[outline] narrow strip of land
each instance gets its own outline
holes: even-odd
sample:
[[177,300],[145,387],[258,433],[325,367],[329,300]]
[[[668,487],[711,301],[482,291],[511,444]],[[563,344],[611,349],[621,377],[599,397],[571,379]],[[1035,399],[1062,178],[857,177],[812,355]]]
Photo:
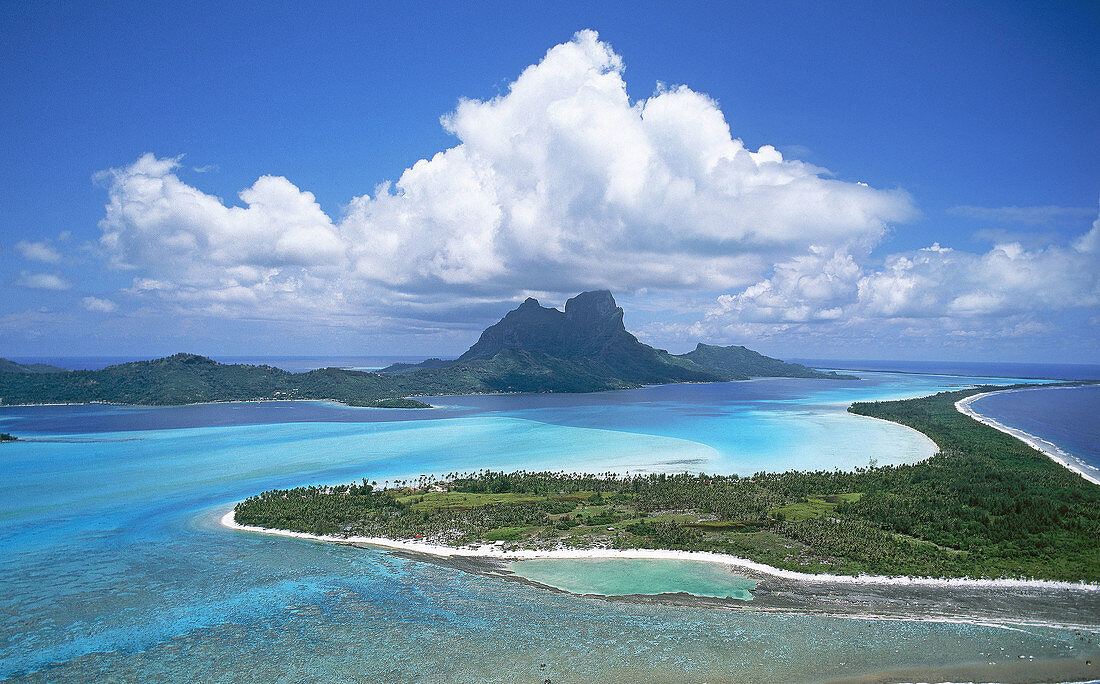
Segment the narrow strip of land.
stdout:
[[1090,481],[1096,484],[1100,484],[1100,479],[1081,464],[1071,455],[1052,443],[1018,428],[1011,427],[978,412],[972,407],[973,403],[982,398],[996,394],[1036,390],[1049,390],[1050,388],[1042,385],[1000,390],[971,395],[960,400],[955,405],[958,411],[982,423],[1016,438]]
[[488,558],[503,561],[542,559],[609,559],[684,560],[717,563],[741,570],[788,580],[867,585],[981,587],[1018,589],[1071,590],[1100,594],[1100,583],[1021,579],[941,578],[890,575],[840,575],[824,573],[813,574],[782,569],[747,559],[720,553],[666,549],[563,548],[549,549],[520,548],[494,544],[473,544],[460,547],[448,546],[409,539],[393,539],[382,537],[343,536],[315,534],[241,524],[236,521],[234,511],[230,510],[220,518],[220,523],[230,529],[326,542],[373,546],[419,554],[444,557]]
[[910,400],[853,404],[851,412],[892,421],[920,430],[936,443],[940,452],[922,463],[841,471],[758,473],[751,477],[657,474],[628,477],[571,473],[453,473],[440,480],[427,476],[382,491],[369,482],[331,487],[304,487],[266,492],[237,504],[232,521],[245,526],[326,539],[381,544],[424,553],[537,557],[590,557],[602,554],[684,558],[687,553],[786,577],[848,578],[837,582],[1037,581],[1100,582],[1100,488],[1013,437],[959,413],[956,402],[994,388],[983,387]]

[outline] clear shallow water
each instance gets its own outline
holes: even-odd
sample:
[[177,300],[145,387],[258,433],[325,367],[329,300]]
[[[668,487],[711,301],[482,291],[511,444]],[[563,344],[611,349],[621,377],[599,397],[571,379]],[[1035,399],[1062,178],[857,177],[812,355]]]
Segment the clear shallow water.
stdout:
[[[0,408],[0,428],[28,439],[0,447],[0,675],[46,679],[273,679],[492,680],[543,679],[542,662],[555,682],[604,680],[646,673],[654,679],[750,678],[793,681],[894,667],[983,661],[986,653],[1067,656],[1076,637],[1062,630],[1031,628],[1021,632],[978,626],[752,614],[667,606],[642,606],[558,594],[371,551],[225,530],[216,521],[234,502],[268,488],[369,478],[378,480],[491,466],[496,468],[721,470],[725,466],[778,469],[798,460],[799,439],[835,446],[835,457],[865,464],[872,446],[912,433],[899,427],[842,414],[848,400],[916,395],[967,383],[967,379],[868,374],[863,382],[785,380],[663,387],[595,395],[456,397],[445,410],[388,412],[308,402],[144,409],[97,406]],[[857,423],[876,427],[855,444],[843,435]],[[780,449],[753,433],[771,431]]]
[[766,470],[854,468],[868,465],[872,459],[883,465],[918,461],[933,454],[936,447],[920,433],[894,424],[854,416],[845,410],[851,402],[909,398],[986,383],[1009,384],[1023,380],[865,372],[856,380],[812,381],[780,378],[731,383],[669,385],[608,393],[519,395],[502,402],[501,396],[430,397],[433,403],[459,408],[495,411],[502,415],[572,427],[592,427],[636,434],[665,436],[704,443],[718,452],[709,462],[686,462],[666,470],[748,475]]
[[[170,454],[189,442],[199,454],[221,454],[214,459],[247,464],[250,454],[276,467],[267,450],[286,442],[295,473],[316,473],[345,478],[365,476],[379,480],[486,467],[619,472],[684,471],[750,475],[763,470],[854,468],[876,460],[882,465],[920,460],[934,453],[932,442],[911,429],[847,414],[846,407],[853,401],[904,398],[991,382],[988,378],[862,373],[860,380],[762,379],[748,382],[659,386],[627,391],[586,394],[497,395],[432,397],[433,410],[356,409],[323,402],[257,402],[171,407],[41,406],[0,408],[0,429],[34,440],[44,452],[68,453],[71,447],[44,445],[94,440],[117,445],[137,440],[132,449],[154,448]],[[101,447],[96,453],[126,452],[126,446]]]
[[752,600],[751,590],[757,586],[757,581],[733,573],[725,565],[698,561],[627,559],[532,559],[509,563],[508,569],[518,576],[576,594],[592,594],[606,596],[652,595],[681,592],[703,597],[732,598],[748,601]]

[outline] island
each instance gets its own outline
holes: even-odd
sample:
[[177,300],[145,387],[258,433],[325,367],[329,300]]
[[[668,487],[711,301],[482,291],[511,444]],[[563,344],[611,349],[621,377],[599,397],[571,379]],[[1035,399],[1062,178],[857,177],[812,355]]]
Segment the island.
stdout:
[[1,405],[79,403],[162,405],[261,400],[331,400],[354,406],[385,408],[425,408],[430,405],[415,397],[506,392],[592,392],[680,382],[720,382],[762,377],[850,379],[854,378],[781,361],[739,346],[720,347],[701,344],[688,354],[676,355],[645,345],[624,328],[622,307],[618,307],[610,291],[583,292],[567,301],[564,311],[542,306],[532,297],[482,333],[478,341],[456,360],[433,359],[417,365],[398,364],[374,373],[329,367],[298,374],[267,365],[221,364],[201,355],[182,353],[160,359],[119,364],[99,370],[67,371],[48,366],[19,364],[5,360],[0,365],[0,401]]
[[682,473],[633,475],[532,472],[452,473],[441,479],[428,476],[386,487],[368,481],[338,486],[312,486],[264,492],[235,505],[234,524],[336,539],[374,539],[386,543],[414,542],[448,548],[523,550],[604,550],[661,549],[721,554],[802,573],[859,574],[941,578],[1022,578],[1100,582],[1100,487],[1019,440],[959,412],[955,403],[977,394],[1006,388],[985,386],[908,400],[852,404],[851,413],[893,421],[920,430],[938,444],[939,453],[921,463],[840,471],[760,473],[747,477]]
[[32,374],[53,373],[63,373],[68,372],[66,369],[50,365],[37,363],[29,364],[19,363],[8,359],[0,358],[0,374],[5,372],[12,373]]

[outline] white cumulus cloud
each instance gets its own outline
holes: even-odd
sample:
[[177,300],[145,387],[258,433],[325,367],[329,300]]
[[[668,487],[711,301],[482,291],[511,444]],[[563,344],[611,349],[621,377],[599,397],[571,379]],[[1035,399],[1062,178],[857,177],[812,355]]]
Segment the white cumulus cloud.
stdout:
[[[441,122],[459,143],[406,169],[397,180],[350,200],[342,217],[326,216],[311,193],[281,177],[265,176],[240,194],[241,206],[230,206],[178,178],[179,159],[144,155],[131,165],[101,173],[109,198],[100,243],[115,266],[136,271],[132,292],[211,312],[296,310],[311,307],[348,312],[397,303],[415,309],[445,299],[472,302],[514,297],[525,292],[571,293],[591,287],[725,289],[743,287],[766,277],[773,263],[799,260],[807,253],[845,260],[841,251],[875,244],[889,225],[917,215],[909,194],[834,179],[823,169],[787,158],[768,144],[752,150],[733,135],[716,101],[685,86],[659,87],[652,96],[632,102],[627,93],[623,60],[592,31],[583,31],[522,72],[498,98],[461,101]],[[834,288],[825,281],[800,287]]]
[[178,159],[159,159],[148,153],[128,167],[104,172],[98,176],[109,184],[109,199],[105,217],[100,223],[102,244],[108,248],[115,263],[124,266],[146,266],[157,262],[159,272],[198,282],[244,266],[253,270],[236,272],[240,277],[259,279],[262,269],[292,266],[340,268],[345,246],[328,216],[322,211],[311,193],[300,190],[283,177],[263,176],[239,195],[246,207],[226,207],[221,200],[185,184],[173,172],[179,165]]
[[1095,255],[1100,254],[1100,215],[1093,223],[1091,230],[1074,242],[1074,248],[1078,251],[1082,253]]
[[540,63],[527,68],[503,95],[488,101],[464,100],[442,122],[462,143],[411,167],[393,185],[353,201],[344,225],[355,245],[358,271],[364,275],[383,274],[396,283],[432,282],[513,292],[518,288],[564,291],[592,287],[725,287],[749,282],[773,256],[805,251],[810,244],[876,240],[889,222],[908,220],[916,213],[905,192],[880,190],[826,178],[822,169],[784,157],[770,145],[752,151],[733,135],[715,100],[684,86],[661,88],[648,99],[632,102],[625,89],[623,60],[591,31],[583,31],[570,42],[551,49]]
[[340,295],[331,296],[332,280],[346,269],[346,243],[310,192],[301,191],[284,177],[264,176],[239,194],[244,207],[232,206],[181,181],[175,173],[180,161],[146,154],[129,166],[99,173],[96,178],[107,185],[109,200],[101,227],[100,243],[116,267],[137,271],[133,291],[157,292],[187,308],[198,310],[209,304],[208,313],[227,313],[226,304],[249,308],[266,301],[303,308],[302,298],[308,294],[314,299],[305,305],[337,301]]
[[983,316],[1020,312],[1096,306],[1100,301],[1100,286],[1096,258],[1077,250],[1057,247],[1027,251],[1016,242],[996,246],[982,255],[942,248],[938,246],[889,257],[883,269],[866,275],[860,281],[859,314],[875,317]]
[[[1100,305],[1100,221],[1067,245],[998,238],[987,252],[967,252],[938,245],[885,256],[874,252],[889,227],[919,215],[907,192],[834,179],[825,169],[785,156],[769,144],[752,149],[734,135],[717,101],[686,86],[659,86],[648,98],[633,100],[627,95],[624,60],[592,31],[582,31],[527,68],[495,99],[463,99],[440,122],[456,139],[454,146],[413,164],[396,179],[350,199],[339,216],[326,215],[311,192],[280,176],[261,176],[231,204],[180,179],[180,159],[145,154],[131,164],[98,174],[109,195],[99,245],[115,267],[134,274],[127,295],[147,304],[159,301],[173,311],[214,316],[323,321],[324,325],[381,326],[384,318],[401,319],[405,328],[438,331],[498,301],[528,294],[558,296],[598,287],[637,293],[707,293],[712,309],[701,317],[689,311],[657,335],[687,334],[722,341],[797,333],[808,339],[857,335],[868,345],[890,320],[897,338],[1041,335],[1053,329],[1034,315]],[[1058,207],[966,207],[950,211],[975,220],[1045,225],[1079,219],[1081,209]],[[69,286],[59,275],[23,273],[19,285],[55,289]],[[113,312],[114,301],[89,296],[82,301],[89,311]],[[47,255],[32,242],[19,251]]]
[[834,320],[841,317],[845,306],[851,303],[858,295],[858,281],[862,272],[851,254],[844,249],[827,250],[814,245],[807,255],[799,256],[775,266],[773,275],[739,293],[718,296],[718,308],[711,312],[712,317],[734,313],[740,321],[797,323]]
[[715,307],[707,315],[712,331],[736,323],[807,323],[834,320],[949,318],[959,321],[979,317],[1001,317],[1029,313],[1094,308],[1100,304],[1100,218],[1089,232],[1067,245],[1028,250],[1016,242],[998,244],[985,253],[974,253],[933,245],[926,248],[886,256],[878,265],[862,265],[846,251],[811,250],[811,254],[776,265],[772,276],[738,292],[719,296]]
[[102,313],[110,313],[118,309],[117,303],[111,300],[103,298],[99,298],[92,296],[82,298],[82,303],[85,309],[91,312]]
[[21,254],[24,259],[46,263],[50,263],[55,264],[61,262],[61,254],[46,241],[31,242],[25,240],[21,240],[14,245],[15,249]]
[[66,290],[70,288],[71,284],[58,274],[42,273],[31,273],[23,270],[20,277],[15,280],[16,285],[25,288],[58,291]]

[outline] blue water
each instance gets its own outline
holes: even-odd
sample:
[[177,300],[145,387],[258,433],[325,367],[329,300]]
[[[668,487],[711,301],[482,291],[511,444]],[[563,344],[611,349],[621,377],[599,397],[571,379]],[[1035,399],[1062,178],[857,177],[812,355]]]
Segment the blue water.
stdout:
[[0,675],[48,680],[139,679],[266,681],[276,680],[499,681],[612,681],[645,673],[655,679],[762,679],[795,681],[891,668],[983,661],[987,652],[1002,658],[1072,655],[1073,633],[1045,628],[1011,631],[985,626],[773,615],[615,602],[559,594],[367,550],[225,530],[216,521],[237,500],[272,487],[369,479],[383,480],[485,467],[536,469],[741,472],[792,467],[839,467],[922,458],[928,448],[922,437],[901,427],[847,415],[843,407],[852,400],[915,396],[984,379],[867,373],[862,381],[770,380],[709,385],[681,385],[588,395],[453,397],[434,400],[449,407],[415,412],[354,409],[318,402],[279,402],[167,408],[89,406],[0,408],[0,428],[26,440],[0,446]]
[[[840,369],[925,374],[941,374],[970,377],[1059,379],[1068,380],[1100,379],[1100,364],[1056,364],[988,362],[964,362],[884,360],[853,360],[788,358],[787,361],[802,363],[815,368]],[[300,356],[256,355],[248,356],[214,355],[216,361],[228,364],[269,365],[295,373],[328,367],[362,370],[374,370],[398,363],[417,363],[428,358],[424,356],[379,355],[367,356]],[[154,358],[154,356],[77,356],[10,357],[18,363],[42,363],[68,369],[100,369],[110,365]]]
[[510,562],[508,570],[524,578],[577,594],[592,594],[606,596],[652,595],[684,593],[702,597],[730,598],[747,601],[753,600],[751,590],[757,586],[757,581],[735,574],[725,565],[702,561],[671,559],[613,559],[584,558],[580,559],[533,559]]
[[1022,430],[1054,444],[1095,471],[1100,470],[1100,385],[1001,393],[985,396],[970,405],[974,410],[999,422]]
[[944,374],[964,376],[981,376],[1007,378],[1028,378],[1074,380],[1100,379],[1100,364],[1074,364],[936,361],[803,359],[786,359],[818,368],[842,369],[864,371],[881,371],[926,374]]
[[849,415],[845,409],[851,402],[915,397],[979,384],[1023,382],[1011,379],[880,373],[860,373],[859,380],[808,381],[799,379],[773,378],[734,383],[672,385],[598,394],[549,394],[518,396],[503,402],[496,396],[433,397],[429,400],[455,407],[499,411],[508,416],[553,424],[677,438],[711,445],[717,452],[707,461],[666,459],[659,464],[663,470],[749,475],[767,470],[854,468],[867,465],[873,460],[882,465],[919,461],[935,452],[934,444],[911,429]]
[[[32,438],[73,439],[72,434],[172,430],[161,435],[165,450],[172,452],[184,438],[208,453],[283,440],[294,441],[296,453],[312,453],[331,461],[349,461],[349,468],[366,467],[376,480],[465,469],[538,467],[593,472],[689,471],[749,475],[764,470],[855,468],[875,460],[881,465],[917,461],[935,452],[932,443],[914,430],[847,414],[846,406],[853,401],[909,397],[995,381],[988,378],[862,373],[859,380],[812,381],[778,378],[731,383],[670,385],[596,394],[480,395],[429,398],[438,408],[427,410],[356,409],[325,402],[269,402],[169,407],[53,406],[14,407],[0,410],[0,430]],[[348,448],[363,454],[362,460],[346,458]],[[209,428],[183,437],[178,429]],[[139,439],[156,441],[152,433]]]

